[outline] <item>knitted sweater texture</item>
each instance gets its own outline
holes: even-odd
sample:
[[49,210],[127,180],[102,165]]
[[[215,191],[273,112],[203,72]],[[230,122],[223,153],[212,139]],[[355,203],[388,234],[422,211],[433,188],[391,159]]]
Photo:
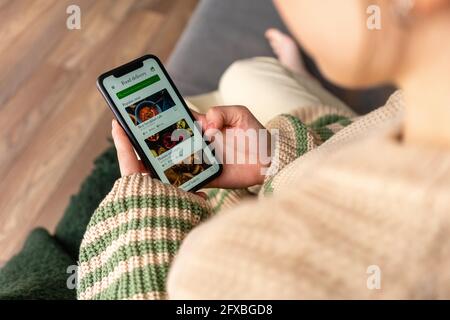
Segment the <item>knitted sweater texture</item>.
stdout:
[[[95,212],[89,224],[80,248],[78,280],[78,299],[167,299],[166,283],[170,266],[179,249],[184,238],[196,226],[216,213],[238,204],[245,198],[256,198],[256,193],[247,189],[235,190],[212,189],[208,191],[208,201],[144,175],[136,174],[119,179]],[[281,115],[273,120],[266,127],[270,129],[278,129],[280,138],[276,150],[278,161],[271,166],[281,170],[288,164],[330,138],[333,134],[351,123],[352,113],[335,108],[322,106],[315,106],[310,108],[304,108],[291,115]],[[270,189],[271,178],[264,183],[262,190]]]
[[[271,165],[280,170],[267,179],[258,194],[253,188],[246,190],[210,190],[208,201],[145,176],[133,175],[119,179],[93,216],[82,243],[80,254],[78,297],[82,299],[207,299],[392,298],[445,298],[450,296],[450,275],[448,264],[450,253],[447,236],[449,204],[450,155],[420,147],[404,146],[398,142],[398,124],[402,110],[402,98],[400,92],[391,98],[388,105],[364,117],[351,119],[352,115],[330,107],[301,108],[292,114],[279,116],[267,125],[280,130],[280,139],[276,147],[277,161]],[[373,269],[379,273],[381,284],[374,289],[370,284]]]

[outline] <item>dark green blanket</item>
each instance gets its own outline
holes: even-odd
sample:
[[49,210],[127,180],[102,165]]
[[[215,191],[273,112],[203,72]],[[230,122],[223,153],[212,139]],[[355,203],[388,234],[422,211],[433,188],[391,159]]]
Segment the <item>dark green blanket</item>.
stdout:
[[28,237],[22,250],[5,265],[0,271],[0,299],[76,299],[76,289],[68,289],[67,282],[72,283],[70,277],[73,273],[68,272],[68,267],[77,264],[79,247],[84,233],[91,216],[99,204],[111,189],[115,181],[120,176],[115,150],[112,146],[95,161],[95,169],[82,185],[78,194],[72,197],[70,203],[57,227],[55,234],[51,235],[45,230],[41,228],[33,230]]

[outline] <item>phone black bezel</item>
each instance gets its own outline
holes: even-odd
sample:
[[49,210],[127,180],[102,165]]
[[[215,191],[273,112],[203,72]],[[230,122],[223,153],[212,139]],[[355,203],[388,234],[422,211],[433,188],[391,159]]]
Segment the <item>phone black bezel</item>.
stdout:
[[[100,92],[106,101],[109,107],[121,126],[125,131],[136,151],[147,168],[151,172],[152,176],[160,180],[162,180],[153,167],[147,155],[141,147],[124,119],[103,84],[103,80],[111,75],[116,76],[122,76],[135,70],[143,66],[143,61],[150,59],[154,59],[156,61],[163,72],[169,83],[193,122],[195,122],[195,118],[188,107],[185,101],[179,92],[164,66],[158,57],[152,54],[148,54],[123,65],[113,69],[99,76],[97,80],[97,87]],[[204,187],[222,173],[223,165],[218,162],[219,169],[216,173],[193,188],[186,191],[194,192]],[[200,131],[204,132],[200,127]]]

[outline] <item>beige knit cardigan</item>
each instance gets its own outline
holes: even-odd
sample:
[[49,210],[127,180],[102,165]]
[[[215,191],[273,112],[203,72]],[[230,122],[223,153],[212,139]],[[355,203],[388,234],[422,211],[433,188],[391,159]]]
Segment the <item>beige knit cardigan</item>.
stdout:
[[266,181],[257,197],[249,190],[212,190],[207,202],[193,195],[163,184],[146,176],[136,175],[120,179],[94,214],[81,246],[78,295],[80,299],[159,299],[163,298],[186,299],[212,299],[421,298],[450,298],[450,257],[448,233],[450,206],[450,154],[429,148],[403,145],[398,135],[403,106],[401,93],[396,93],[386,106],[364,117],[348,122],[349,115],[327,107],[302,108],[292,115],[277,118],[268,126],[280,128],[281,138],[278,148],[280,163],[275,163],[281,170]]

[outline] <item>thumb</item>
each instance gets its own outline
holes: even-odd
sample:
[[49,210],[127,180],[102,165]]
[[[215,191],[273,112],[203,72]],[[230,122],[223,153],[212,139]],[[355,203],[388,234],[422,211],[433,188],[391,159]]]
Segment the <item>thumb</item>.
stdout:
[[207,129],[221,129],[228,126],[233,127],[238,126],[243,117],[243,113],[248,112],[248,111],[245,107],[237,106],[217,106],[209,109],[207,113],[206,112]]

